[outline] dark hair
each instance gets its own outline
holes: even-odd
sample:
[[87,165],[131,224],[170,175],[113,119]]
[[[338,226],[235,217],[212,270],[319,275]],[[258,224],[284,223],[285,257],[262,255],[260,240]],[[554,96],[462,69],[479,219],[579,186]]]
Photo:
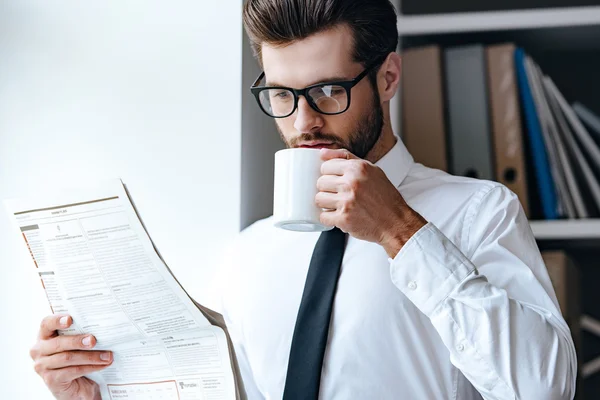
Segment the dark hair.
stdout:
[[[257,59],[261,63],[261,47],[264,42],[273,45],[285,45],[345,23],[352,31],[354,43],[353,59],[365,66],[397,48],[398,41],[397,18],[394,6],[389,0],[248,0],[244,6],[243,17],[244,26]],[[376,71],[371,77],[376,75]]]

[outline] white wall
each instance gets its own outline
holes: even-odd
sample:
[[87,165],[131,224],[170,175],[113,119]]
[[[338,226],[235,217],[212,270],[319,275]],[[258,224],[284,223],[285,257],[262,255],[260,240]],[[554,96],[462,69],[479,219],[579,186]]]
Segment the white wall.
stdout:
[[[154,241],[170,266],[191,293],[200,298],[211,274],[214,256],[240,227],[241,82],[242,50],[241,1],[116,1],[104,2],[25,0],[5,0],[0,3],[0,198],[30,195],[58,183],[68,184],[71,180],[120,177],[126,182]],[[5,211],[0,211],[0,304],[1,328],[0,399],[50,399],[40,380],[33,372],[27,350],[34,341],[39,321],[48,311],[45,298],[25,253],[18,250],[22,244],[9,226]]]

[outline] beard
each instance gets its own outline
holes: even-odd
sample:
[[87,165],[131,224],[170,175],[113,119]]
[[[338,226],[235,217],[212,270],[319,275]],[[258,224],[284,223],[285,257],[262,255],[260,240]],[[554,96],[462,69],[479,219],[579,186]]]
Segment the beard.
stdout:
[[298,143],[306,141],[321,141],[332,142],[333,144],[346,149],[359,158],[364,159],[380,138],[383,129],[384,119],[383,110],[381,106],[378,92],[375,89],[374,93],[373,106],[368,114],[361,117],[354,131],[347,135],[346,139],[335,134],[319,132],[311,133],[305,133],[291,139],[287,140],[277,124],[277,128],[281,138],[288,148],[297,147]]

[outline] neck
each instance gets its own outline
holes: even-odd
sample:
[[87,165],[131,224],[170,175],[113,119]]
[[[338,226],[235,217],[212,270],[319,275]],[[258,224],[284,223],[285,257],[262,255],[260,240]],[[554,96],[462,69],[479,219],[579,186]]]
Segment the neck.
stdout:
[[389,117],[384,118],[384,123],[381,134],[378,140],[373,147],[369,152],[365,158],[368,162],[375,163],[391,150],[397,142],[397,138],[394,134],[391,126]]

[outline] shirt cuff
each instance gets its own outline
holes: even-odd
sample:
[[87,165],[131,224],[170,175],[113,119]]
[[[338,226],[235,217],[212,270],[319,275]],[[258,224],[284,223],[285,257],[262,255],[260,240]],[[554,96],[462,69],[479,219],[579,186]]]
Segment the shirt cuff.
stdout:
[[476,268],[456,246],[432,223],[428,223],[409,239],[394,259],[390,261],[390,271],[392,282],[400,290],[426,315],[431,318],[438,307],[450,294],[462,282],[472,273],[477,274]]

